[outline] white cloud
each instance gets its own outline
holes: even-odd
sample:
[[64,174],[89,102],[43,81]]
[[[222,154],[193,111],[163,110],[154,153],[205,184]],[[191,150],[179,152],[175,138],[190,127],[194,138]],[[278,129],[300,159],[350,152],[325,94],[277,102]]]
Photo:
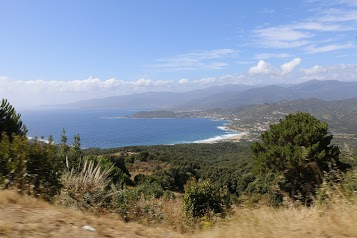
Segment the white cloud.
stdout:
[[[255,30],[251,32],[256,41],[255,42],[262,47],[268,47],[280,49],[283,48],[296,48],[307,47],[311,48],[310,53],[319,53],[344,48],[339,47],[342,38],[350,38],[351,34],[354,34],[357,27],[357,0],[333,0],[329,1],[311,0],[310,1],[306,0],[306,2],[315,3],[314,8],[308,10],[308,12],[312,14],[291,23],[270,26]],[[339,37],[328,37],[332,44],[323,48],[314,50],[315,46],[313,45],[321,44],[329,33],[338,33]]]
[[[248,74],[253,75],[263,75],[278,76],[278,70],[276,69],[270,64],[263,60],[260,60],[257,65],[252,67],[248,69]],[[280,75],[284,76],[292,72],[301,62],[301,58],[295,58],[289,62],[285,63],[280,66]]]
[[89,98],[119,95],[155,90],[172,90],[175,86],[175,82],[164,80],[154,80],[142,78],[134,81],[128,81],[116,79],[110,79],[104,80],[97,78],[90,78],[81,80],[63,81],[27,80],[11,80],[4,77],[0,77],[0,91],[1,97],[12,99],[12,100],[21,105],[33,105],[56,104],[66,103]]
[[357,2],[354,0],[331,0],[327,1],[325,0],[305,0],[306,2],[313,3],[317,3],[317,2],[324,5],[329,6],[338,5],[340,4],[350,6],[357,6]]
[[290,25],[291,28],[294,29],[304,30],[315,31],[327,32],[331,32],[348,31],[354,29],[353,27],[337,24],[329,24],[318,22],[313,22],[309,21],[311,22],[302,22],[294,25]]
[[270,27],[262,29],[256,30],[254,32],[255,36],[258,40],[259,44],[266,47],[283,48],[293,48],[302,46],[307,44],[310,42],[307,39],[312,37],[313,35],[310,33],[296,30],[291,27],[287,26],[278,26],[276,27]]
[[357,7],[357,1],[353,0],[338,0],[336,1],[342,4],[346,4],[350,6],[354,6]]
[[248,73],[252,75],[265,75],[273,73],[273,69],[271,65],[263,60],[260,60],[257,65],[250,68],[249,67]]
[[[326,23],[327,19],[326,17],[320,17],[319,19],[315,19],[315,21],[303,21],[293,24],[282,25],[273,27],[269,27],[257,30],[254,31],[254,36],[258,39],[258,43],[262,46],[266,47],[283,48],[295,48],[311,44],[316,37],[318,36],[317,32],[334,32],[349,31],[357,29],[354,25],[343,25],[330,22]],[[353,20],[354,17],[357,21],[357,11],[353,13],[351,19],[346,19],[346,21]],[[333,21],[329,15],[329,21]]]
[[301,58],[296,58],[291,61],[286,63],[285,63],[280,66],[282,76],[283,75],[285,75],[292,72],[296,66],[298,66],[301,62]]
[[305,50],[306,52],[311,54],[318,53],[322,53],[327,52],[344,49],[352,48],[353,46],[354,45],[350,42],[349,42],[345,44],[333,44],[322,46],[317,47],[315,46],[309,46],[305,48]]
[[288,58],[292,57],[292,55],[287,53],[262,53],[260,54],[256,54],[254,58],[259,60],[263,60],[273,58]]
[[319,66],[315,66],[311,68],[302,70],[300,71],[304,74],[300,77],[304,80],[316,79],[323,80],[333,80],[348,81],[352,81],[357,82],[357,64],[337,64],[339,65],[324,66],[326,67]]
[[238,52],[232,49],[216,49],[218,50],[202,51],[197,51],[185,54],[183,54],[172,57],[163,58],[159,59],[157,64],[149,65],[150,68],[156,69],[160,71],[187,71],[203,69],[208,69],[212,70],[224,68],[227,64],[225,62],[221,62],[215,61],[219,59],[222,60],[226,58],[234,56]]
[[325,15],[322,16],[318,18],[319,21],[326,22],[344,22],[357,21],[357,10],[353,9],[349,10],[332,8],[325,11]]
[[180,84],[188,84],[189,82],[189,80],[185,78],[181,79],[177,82]]
[[268,41],[288,41],[288,42],[301,40],[302,39],[310,38],[312,35],[308,33],[297,31],[290,27],[284,26],[280,26],[282,27],[272,27],[263,29],[255,30],[255,33],[263,38]]
[[307,75],[313,75],[318,74],[324,72],[326,72],[326,68],[323,67],[318,65],[316,65],[310,68],[305,69],[301,69],[301,71],[305,73]]

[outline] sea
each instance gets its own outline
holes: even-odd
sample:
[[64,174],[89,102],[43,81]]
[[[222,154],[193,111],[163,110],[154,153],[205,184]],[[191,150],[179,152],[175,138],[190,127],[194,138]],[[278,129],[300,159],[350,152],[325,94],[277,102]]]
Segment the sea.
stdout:
[[21,117],[28,130],[28,137],[34,138],[37,137],[46,141],[51,134],[56,144],[60,142],[62,131],[64,128],[68,139],[68,143],[72,143],[74,135],[80,134],[81,144],[81,148],[112,148],[128,146],[151,145],[191,143],[203,143],[214,142],[240,133],[227,129],[228,121],[204,118],[162,119],[142,119],[126,118],[137,111],[109,109],[47,109],[45,110],[26,110],[21,112]]

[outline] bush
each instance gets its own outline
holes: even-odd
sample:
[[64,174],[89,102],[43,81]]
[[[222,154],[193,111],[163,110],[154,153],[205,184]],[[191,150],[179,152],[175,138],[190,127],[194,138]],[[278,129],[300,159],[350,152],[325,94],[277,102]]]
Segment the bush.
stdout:
[[218,213],[222,213],[227,205],[229,205],[229,198],[228,194],[227,189],[223,189],[218,187],[209,181],[195,182],[197,181],[191,178],[185,186],[185,192],[183,200],[184,204],[184,210],[186,214],[190,217],[201,217],[211,212]]
[[283,201],[283,195],[280,190],[278,184],[284,182],[284,180],[281,176],[279,177],[272,173],[268,173],[261,176],[257,176],[247,187],[245,191],[248,196],[248,203],[253,204],[258,203],[266,205],[277,206],[281,205]]
[[14,136],[11,141],[7,134],[3,132],[0,136],[0,183],[1,187],[6,188],[12,187],[14,186],[21,190],[24,188],[26,172],[27,161],[28,157],[29,146],[28,141],[21,136]]
[[141,223],[152,225],[162,222],[164,217],[164,213],[162,209],[163,200],[155,198],[151,196],[146,196],[141,192],[136,189],[129,189],[125,188],[116,191],[111,197],[110,201],[112,201],[110,205],[112,210],[119,214],[125,221],[137,221]]
[[33,141],[29,146],[29,151],[26,170],[27,174],[26,182],[32,185],[32,192],[35,196],[39,196],[48,200],[50,200],[59,193],[62,186],[60,179],[64,168],[64,161],[60,158],[58,154],[58,150],[57,146],[53,142],[51,136],[47,143],[42,142],[37,140]]
[[47,200],[51,200],[54,196],[58,194],[61,188],[60,178],[64,163],[58,156],[57,151],[57,146],[53,144],[51,137],[47,143],[36,140],[30,142],[25,138],[19,135],[13,136],[11,141],[5,132],[1,138],[0,142],[0,185],[4,188],[8,188],[15,187],[18,191],[33,195],[37,197],[41,197]]
[[159,184],[155,182],[151,182],[145,181],[136,187],[136,191],[139,196],[143,195],[146,198],[160,198],[164,193],[164,191],[160,184]]
[[122,186],[125,184],[130,185],[132,185],[132,181],[130,180],[130,176],[131,176],[126,166],[124,157],[120,156],[112,155],[106,155],[101,158],[100,156],[99,159],[99,163],[100,163],[102,167],[107,168],[112,167],[112,168],[110,175],[111,179],[112,177],[112,181],[115,185]]

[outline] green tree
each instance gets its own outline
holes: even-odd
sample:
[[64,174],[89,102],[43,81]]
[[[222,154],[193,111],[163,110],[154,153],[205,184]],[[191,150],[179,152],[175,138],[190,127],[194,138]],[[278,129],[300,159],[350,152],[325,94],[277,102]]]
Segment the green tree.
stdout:
[[[69,164],[69,168],[71,168],[79,166],[81,157],[82,157],[82,152],[80,148],[81,145],[80,140],[80,135],[78,134],[74,136],[74,140],[67,154],[68,155],[67,158]],[[63,133],[65,132],[63,130],[62,135],[62,144],[64,144],[64,142],[66,139],[66,138]]]
[[16,113],[15,109],[14,108],[6,99],[2,99],[2,101],[0,107],[0,135],[4,133],[6,133],[9,138],[11,139],[13,135],[20,135],[24,136],[25,135],[27,131],[21,120],[21,115]]
[[69,146],[67,144],[67,137],[65,133],[66,133],[64,127],[62,130],[61,138],[61,142],[59,148],[59,157],[64,161],[65,161],[68,154],[69,148]]
[[7,188],[16,187],[19,191],[24,192],[45,198],[49,200],[58,193],[61,187],[60,178],[64,165],[64,160],[58,157],[58,148],[53,142],[52,137],[48,138],[48,142],[36,138],[30,143],[26,137],[26,129],[20,118],[20,114],[16,114],[15,110],[7,101],[3,99],[0,108],[0,186]]
[[62,186],[60,180],[61,175],[64,168],[64,160],[59,157],[58,152],[58,147],[54,143],[52,137],[49,137],[48,142],[39,141],[37,138],[29,145],[29,151],[27,163],[27,182],[31,185],[32,189],[31,189],[34,196],[39,196],[48,200],[49,200],[54,196],[58,194]]
[[316,190],[322,183],[325,174],[336,168],[343,170],[347,168],[339,160],[340,151],[338,147],[330,144],[332,139],[332,135],[328,133],[328,127],[327,123],[321,122],[311,115],[307,113],[300,112],[293,115],[291,114],[277,124],[271,125],[269,130],[261,134],[262,142],[254,142],[251,148],[254,154],[253,159],[253,167],[258,177],[273,173],[278,180],[278,189],[285,194],[287,193],[293,200],[300,199],[308,203],[315,194]]
[[28,150],[29,144],[26,138],[19,135],[14,136],[11,142],[6,133],[1,136],[0,143],[0,186],[7,188],[14,186],[18,188],[18,189],[22,189],[24,185],[24,179],[26,175],[26,163],[28,159]]

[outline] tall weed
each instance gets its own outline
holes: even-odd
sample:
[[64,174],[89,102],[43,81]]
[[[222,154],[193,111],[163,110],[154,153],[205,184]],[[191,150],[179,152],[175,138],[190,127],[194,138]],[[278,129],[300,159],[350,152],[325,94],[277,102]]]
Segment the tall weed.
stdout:
[[96,211],[105,205],[107,199],[110,193],[108,188],[110,187],[111,180],[109,176],[112,168],[102,169],[99,164],[95,165],[93,161],[86,160],[79,171],[75,168],[69,169],[63,174],[62,179],[63,188],[61,194],[58,198],[59,203],[67,207],[73,207],[77,209],[86,210]]

